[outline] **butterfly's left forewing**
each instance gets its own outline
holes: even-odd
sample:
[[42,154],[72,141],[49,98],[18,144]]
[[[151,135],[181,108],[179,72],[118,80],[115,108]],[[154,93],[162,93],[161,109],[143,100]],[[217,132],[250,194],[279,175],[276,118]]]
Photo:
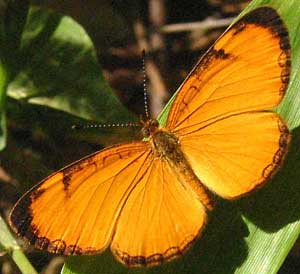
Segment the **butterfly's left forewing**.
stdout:
[[105,149],[99,152],[80,160],[50,176],[26,193],[18,202],[13,209],[9,220],[17,233],[25,238],[36,247],[54,253],[69,255],[74,254],[89,254],[99,252],[106,248],[112,239],[117,219],[129,195],[147,171],[150,165],[150,159],[151,151],[147,142],[134,142]]

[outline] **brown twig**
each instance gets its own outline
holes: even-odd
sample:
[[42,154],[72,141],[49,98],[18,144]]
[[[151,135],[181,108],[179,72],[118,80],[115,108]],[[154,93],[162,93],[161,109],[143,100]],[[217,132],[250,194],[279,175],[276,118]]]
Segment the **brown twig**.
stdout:
[[161,27],[161,33],[165,33],[186,32],[198,30],[205,30],[228,26],[235,18],[236,17],[231,17],[224,19],[215,19],[211,17],[208,17],[208,18],[201,22],[197,22],[183,23],[164,25],[166,26]]
[[153,51],[165,49],[165,43],[164,38],[161,33],[160,30],[161,27],[166,24],[166,18],[165,5],[164,0],[150,0],[149,3],[149,22],[151,25],[151,29],[149,37],[150,43]]

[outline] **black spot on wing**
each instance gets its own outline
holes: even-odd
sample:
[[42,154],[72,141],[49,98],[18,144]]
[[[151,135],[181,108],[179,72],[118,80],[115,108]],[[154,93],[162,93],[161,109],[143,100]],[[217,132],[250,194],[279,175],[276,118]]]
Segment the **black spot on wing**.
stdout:
[[64,186],[64,190],[67,194],[72,178],[72,176],[78,172],[84,169],[85,167],[94,163],[93,161],[93,157],[89,157],[89,155],[87,158],[80,160],[74,163],[62,170],[63,176],[62,182]]
[[192,75],[196,75],[196,76],[198,79],[198,81],[201,81],[201,71],[204,71],[213,61],[214,60],[226,60],[233,57],[232,54],[227,53],[224,49],[222,49],[216,50],[215,48],[211,48],[200,60],[200,61],[196,68],[193,72]]
[[230,54],[225,52],[224,49],[221,49],[217,50],[213,49],[212,51],[216,59],[223,59],[223,60],[227,59],[231,56]]

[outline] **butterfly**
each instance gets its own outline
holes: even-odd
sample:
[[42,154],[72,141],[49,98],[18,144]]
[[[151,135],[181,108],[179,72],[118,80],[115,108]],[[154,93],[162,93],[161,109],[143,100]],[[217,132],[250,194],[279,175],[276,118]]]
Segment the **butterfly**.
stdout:
[[201,234],[213,205],[212,193],[228,200],[236,199],[264,185],[280,167],[287,152],[290,138],[289,130],[280,116],[270,110],[280,103],[287,89],[290,73],[290,46],[288,32],[278,13],[272,7],[260,7],[248,13],[230,27],[214,44],[199,61],[180,87],[171,106],[165,125],[159,125],[158,120],[152,119],[142,122],[143,140],[109,147],[86,157],[54,173],[24,194],[14,207],[10,216],[10,223],[16,232],[37,248],[53,253],[68,255],[81,255],[100,253],[109,246],[117,260],[130,267],[157,265],[181,256]]

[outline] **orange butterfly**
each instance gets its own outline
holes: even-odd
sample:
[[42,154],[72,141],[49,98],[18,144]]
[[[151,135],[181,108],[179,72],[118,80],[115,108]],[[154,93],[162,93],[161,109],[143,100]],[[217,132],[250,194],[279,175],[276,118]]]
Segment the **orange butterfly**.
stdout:
[[287,88],[290,72],[290,47],[287,29],[274,8],[262,7],[248,13],[228,29],[203,56],[179,89],[171,108],[165,126],[161,126],[153,119],[144,122],[142,131],[147,140],[112,146],[78,161],[51,175],[26,193],[17,203],[11,212],[10,221],[16,232],[36,247],[54,253],[69,255],[100,253],[110,245],[113,253],[119,261],[129,266],[156,265],[179,256],[186,251],[200,234],[206,222],[208,213],[212,208],[212,201],[208,190],[226,199],[235,199],[256,189],[266,183],[279,167],[288,149],[290,134],[285,124],[278,115],[270,110],[281,102]]

